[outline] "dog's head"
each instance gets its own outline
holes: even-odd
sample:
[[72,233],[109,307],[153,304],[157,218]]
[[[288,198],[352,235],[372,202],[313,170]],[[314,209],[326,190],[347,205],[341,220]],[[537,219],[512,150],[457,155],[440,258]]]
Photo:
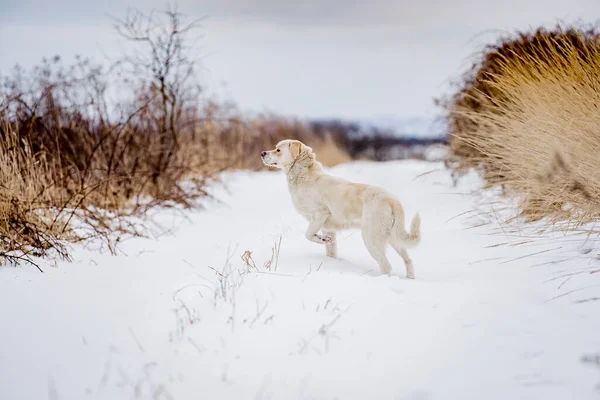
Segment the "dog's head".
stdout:
[[302,154],[308,152],[312,154],[312,148],[297,140],[292,140],[288,139],[282,141],[277,144],[274,150],[265,151],[261,152],[261,157],[264,164],[271,167],[282,168],[289,166]]

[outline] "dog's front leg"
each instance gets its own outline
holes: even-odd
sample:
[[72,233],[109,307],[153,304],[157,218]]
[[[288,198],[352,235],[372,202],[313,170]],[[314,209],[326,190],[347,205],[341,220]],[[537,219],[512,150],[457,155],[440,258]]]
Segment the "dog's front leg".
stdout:
[[323,232],[326,236],[331,238],[331,242],[326,242],[326,255],[329,257],[333,258],[337,258],[337,249],[336,232],[334,231],[330,231],[324,230]]
[[333,240],[330,236],[322,235],[318,234],[319,230],[320,230],[327,219],[329,215],[325,214],[323,215],[318,215],[313,217],[306,231],[305,235],[307,239],[313,242],[321,244],[331,243]]

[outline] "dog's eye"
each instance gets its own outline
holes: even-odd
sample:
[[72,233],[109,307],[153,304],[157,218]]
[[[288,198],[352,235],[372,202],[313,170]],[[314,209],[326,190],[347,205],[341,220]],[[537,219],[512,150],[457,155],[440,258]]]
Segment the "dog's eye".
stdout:
[[277,148],[277,152],[280,152],[282,150],[278,149]]

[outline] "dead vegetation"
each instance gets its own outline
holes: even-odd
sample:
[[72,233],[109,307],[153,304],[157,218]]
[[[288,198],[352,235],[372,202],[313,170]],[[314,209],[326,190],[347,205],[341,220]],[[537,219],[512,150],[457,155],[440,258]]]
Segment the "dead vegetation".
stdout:
[[[189,33],[195,28],[194,23],[185,25],[176,11],[168,11],[157,16],[133,12],[118,23],[119,31],[127,41],[134,42],[141,55],[135,59],[125,57],[108,71],[80,57],[73,65],[64,67],[58,56],[29,71],[17,68],[2,81],[0,111],[0,233],[2,240],[0,255],[5,261],[34,263],[35,256],[69,259],[68,244],[98,242],[113,251],[123,235],[144,235],[149,211],[158,207],[193,207],[197,200],[207,195],[205,185],[214,172],[201,157],[201,142],[194,139],[193,113],[200,92],[189,82],[194,79],[196,63],[184,54]],[[108,79],[111,74],[118,76],[119,100],[115,102],[108,93],[116,84]]]
[[551,31],[542,29],[502,40],[496,45],[487,47],[482,57],[465,76],[456,95],[440,102],[447,111],[451,138],[452,156],[450,163],[458,172],[473,168],[481,170],[490,185],[502,185],[506,192],[515,195],[519,199],[523,216],[530,221],[548,217],[551,222],[569,221],[568,229],[573,229],[600,216],[600,166],[597,155],[600,148],[600,112],[600,35],[596,29],[566,28],[558,27]]
[[210,164],[217,168],[228,168],[257,170],[265,168],[259,156],[262,151],[272,149],[281,140],[292,138],[302,141],[312,147],[318,155],[319,159],[324,165],[329,167],[352,161],[343,139],[330,130],[319,131],[312,128],[310,124],[296,119],[285,118],[274,115],[261,115],[245,119],[239,116],[239,112],[233,107],[223,107],[213,104],[210,108],[209,119],[211,132],[207,146]]
[[246,267],[246,272],[256,271],[257,272],[276,272],[277,270],[282,240],[282,236],[280,236],[278,240],[274,242],[274,244],[271,248],[271,257],[263,262],[263,267],[264,271],[260,271],[255,262],[252,256],[253,252],[247,249],[241,256],[241,258],[244,263]]

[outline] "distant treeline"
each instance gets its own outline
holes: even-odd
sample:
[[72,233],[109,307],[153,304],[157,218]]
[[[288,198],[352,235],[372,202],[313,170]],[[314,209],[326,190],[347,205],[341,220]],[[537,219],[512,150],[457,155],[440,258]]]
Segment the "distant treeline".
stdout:
[[354,159],[366,159],[378,161],[384,161],[396,159],[416,158],[421,159],[434,159],[443,158],[443,156],[432,155],[429,151],[433,148],[444,148],[448,143],[447,136],[432,133],[430,137],[419,137],[416,133],[408,132],[400,132],[390,128],[382,128],[374,126],[367,126],[355,122],[339,120],[320,120],[309,122],[310,129],[317,135],[321,137],[329,136]]

